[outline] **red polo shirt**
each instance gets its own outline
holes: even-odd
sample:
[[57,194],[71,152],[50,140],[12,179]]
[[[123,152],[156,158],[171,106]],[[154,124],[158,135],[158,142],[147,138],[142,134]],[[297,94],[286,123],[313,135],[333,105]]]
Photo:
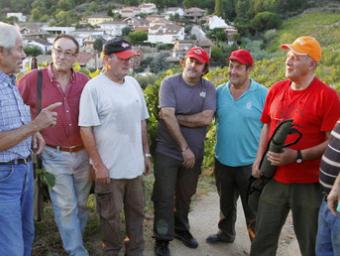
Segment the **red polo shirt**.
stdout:
[[[42,109],[53,103],[62,101],[63,105],[54,109],[58,114],[57,123],[54,127],[50,127],[41,131],[42,134],[47,144],[55,146],[61,146],[66,147],[82,145],[82,141],[80,135],[80,129],[78,125],[79,105],[81,92],[88,80],[87,76],[78,72],[72,72],[72,76],[66,91],[64,92],[54,76],[52,70],[52,64],[47,68],[42,70],[43,75],[42,92]],[[22,96],[25,103],[31,107],[31,111],[33,119],[37,114],[37,78],[38,70],[33,70],[18,81],[18,88]]]

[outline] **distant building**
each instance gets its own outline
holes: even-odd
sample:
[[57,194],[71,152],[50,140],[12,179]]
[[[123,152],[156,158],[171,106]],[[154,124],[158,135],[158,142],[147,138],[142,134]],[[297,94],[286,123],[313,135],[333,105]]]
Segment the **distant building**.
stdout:
[[148,32],[150,22],[147,20],[143,18],[136,16],[138,17],[132,17],[124,19],[123,22],[124,22],[130,26],[134,31],[139,31]]
[[185,17],[186,17],[194,22],[196,22],[205,15],[205,10],[195,7],[192,7],[192,8],[185,9]]
[[215,16],[210,16],[208,22],[209,29],[223,28],[224,29],[228,28],[228,26],[226,22],[220,17],[213,15]]
[[209,39],[207,40],[200,40],[202,41],[194,40],[178,40],[174,45],[171,56],[167,59],[167,61],[172,62],[177,62],[185,57],[186,52],[191,48],[195,46],[198,46],[206,50],[210,57],[210,55],[212,43]]
[[110,22],[105,22],[100,24],[99,26],[101,29],[101,30],[105,31],[105,33],[113,37],[121,36],[122,34],[122,30],[126,27],[128,27],[128,25],[126,22],[122,21],[112,21]]
[[86,18],[88,24],[93,25],[91,26],[96,26],[102,23],[107,22],[112,22],[113,20],[113,18],[109,16],[102,14],[96,14],[92,15]]
[[24,14],[23,16],[23,13],[19,12],[9,12],[11,13],[7,13],[6,16],[7,18],[14,17],[20,22],[26,22],[27,18]]
[[38,22],[27,22],[19,24],[21,34],[22,34],[24,39],[30,40],[37,39],[42,39],[46,38],[49,34],[49,33],[43,30],[42,31],[42,27],[47,26],[47,24]]
[[177,16],[182,17],[185,15],[185,12],[182,8],[178,7],[169,7],[168,9],[167,7],[163,13],[165,15],[166,19],[168,19],[172,16],[179,15]]
[[48,53],[52,48],[52,44],[47,41],[48,40],[40,39],[37,39],[33,40],[25,40],[24,43],[25,46],[31,46],[39,48],[42,52],[44,54]]
[[139,5],[138,8],[141,14],[142,13],[149,14],[153,13],[157,13],[158,10],[155,4],[153,3],[143,3]]
[[238,33],[238,31],[236,27],[232,25],[228,25],[226,29],[225,27],[225,31],[227,35],[228,45],[231,45],[235,43],[235,38]]
[[70,27],[54,26],[45,26],[41,28],[44,31],[49,33],[50,34],[68,34],[75,31],[77,29],[74,27]]
[[124,18],[128,18],[133,17],[140,13],[140,11],[138,7],[131,6],[127,6],[117,10],[115,10],[112,12],[120,14],[121,17]]
[[184,40],[185,35],[184,28],[173,23],[155,22],[151,23],[148,31],[148,39],[147,41],[151,43],[156,43],[173,44],[178,40]]

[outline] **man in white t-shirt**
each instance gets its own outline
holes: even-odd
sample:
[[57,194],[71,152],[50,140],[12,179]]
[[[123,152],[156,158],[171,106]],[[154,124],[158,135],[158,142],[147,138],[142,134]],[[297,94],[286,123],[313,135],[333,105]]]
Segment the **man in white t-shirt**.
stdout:
[[145,119],[149,117],[143,94],[139,84],[133,77],[127,75],[130,68],[130,59],[137,55],[128,42],[123,40],[110,40],[105,44],[103,52],[103,61],[104,69],[103,73],[89,81],[82,92],[80,104],[79,126],[81,126],[81,134],[85,147],[88,152],[95,176],[95,191],[103,238],[103,250],[105,255],[116,256],[124,244],[120,229],[120,213],[124,208],[126,224],[126,232],[128,239],[126,246],[126,256],[142,256],[144,247],[143,231],[144,211],[143,173],[148,173],[151,168],[150,156]]

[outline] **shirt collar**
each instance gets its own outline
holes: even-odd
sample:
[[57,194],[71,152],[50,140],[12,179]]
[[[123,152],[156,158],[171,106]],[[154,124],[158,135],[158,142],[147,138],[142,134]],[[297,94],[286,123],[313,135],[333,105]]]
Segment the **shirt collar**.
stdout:
[[[256,90],[256,87],[254,83],[253,79],[250,79],[250,81],[249,88],[245,91],[252,91]],[[230,84],[231,86],[230,81],[227,81],[226,85],[228,89],[229,88],[230,90]]]
[[5,73],[2,71],[0,71],[0,85],[7,84],[7,85],[11,85],[15,86],[16,82],[16,77],[13,75],[9,75]]
[[[51,81],[52,81],[56,80],[54,75],[52,67],[53,65],[53,63],[49,64],[49,65],[47,69],[48,70],[47,74],[48,72],[48,76],[50,80]],[[71,83],[73,83],[74,82],[76,78],[75,73],[72,67],[71,71],[72,71],[70,82]]]

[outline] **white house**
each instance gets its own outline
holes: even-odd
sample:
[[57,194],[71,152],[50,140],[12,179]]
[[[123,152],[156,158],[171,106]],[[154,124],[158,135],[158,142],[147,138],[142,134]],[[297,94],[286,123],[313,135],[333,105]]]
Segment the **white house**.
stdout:
[[83,46],[86,39],[90,37],[102,38],[106,39],[105,38],[106,35],[104,30],[100,29],[77,29],[77,30],[71,33],[70,34],[74,36],[77,40],[81,47],[82,46]]
[[40,39],[36,39],[34,40],[25,40],[24,43],[25,46],[31,46],[39,48],[42,52],[44,55],[52,49],[52,44],[46,40]]
[[8,18],[13,17],[18,18],[16,19],[20,22],[26,22],[27,18],[24,14],[23,16],[23,13],[19,12],[9,12],[11,13],[7,13],[6,16]]
[[183,8],[177,7],[169,7],[168,9],[167,7],[163,13],[165,15],[166,19],[168,19],[172,16],[178,15],[179,17],[183,17],[185,14],[185,10],[184,12]]
[[145,19],[138,16],[134,17],[126,18],[122,21],[124,22],[130,26],[134,31],[141,31],[148,32],[149,24],[150,22]]
[[178,40],[183,40],[185,36],[184,27],[179,26],[173,23],[151,23],[148,32],[148,39],[147,41],[151,43],[156,43],[173,44]]
[[140,11],[138,7],[130,6],[126,6],[128,7],[124,7],[118,10],[113,10],[114,13],[119,13],[122,18],[126,18],[133,17],[140,13]]
[[75,27],[69,27],[53,26],[45,26],[41,28],[42,30],[51,34],[68,34],[75,31],[76,30]]
[[105,33],[109,35],[114,37],[123,35],[122,34],[122,30],[126,27],[128,27],[128,24],[122,21],[114,21],[110,22],[105,22],[99,25],[101,30],[105,31]]
[[140,13],[150,14],[153,13],[157,13],[158,10],[155,4],[153,3],[143,3],[138,6]]
[[225,29],[228,27],[227,23],[225,22],[223,18],[213,15],[214,16],[210,16],[208,22],[209,29],[211,29],[211,30],[216,28],[220,28]]

